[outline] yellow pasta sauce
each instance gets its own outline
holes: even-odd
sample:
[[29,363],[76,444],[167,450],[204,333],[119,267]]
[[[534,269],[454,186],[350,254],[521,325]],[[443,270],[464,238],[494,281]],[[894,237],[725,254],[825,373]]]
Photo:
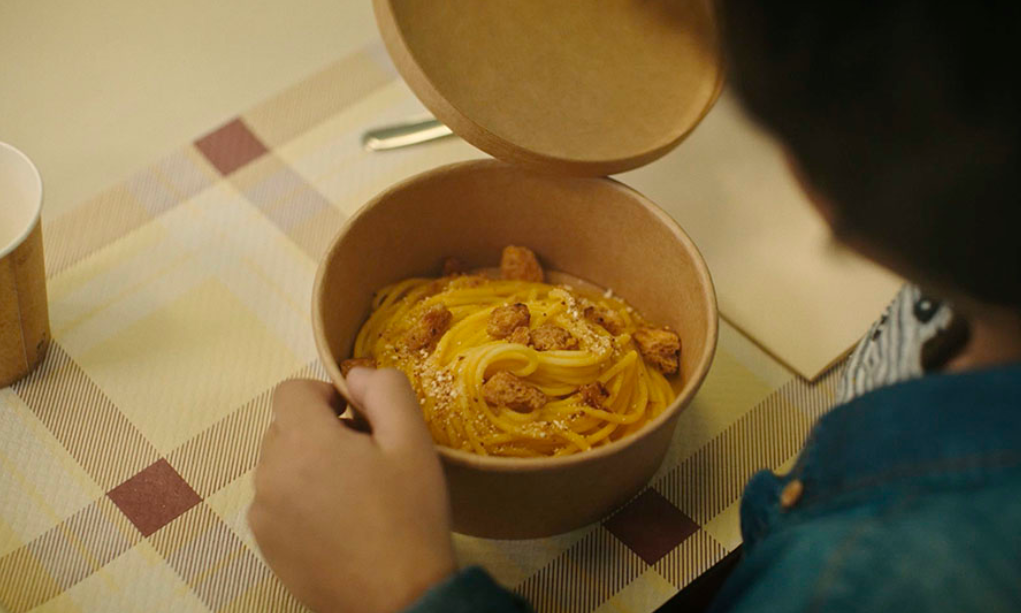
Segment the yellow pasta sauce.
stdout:
[[[354,347],[354,358],[373,358],[377,366],[398,368],[408,376],[418,396],[424,416],[436,444],[483,455],[522,457],[562,456],[598,447],[632,434],[665,409],[677,395],[665,375],[645,361],[632,335],[646,324],[634,310],[618,297],[568,285],[496,279],[472,275],[439,278],[411,278],[384,288],[375,296],[371,315],[360,331]],[[567,331],[575,341],[572,349],[540,350],[530,344],[492,336],[486,329],[495,309],[508,305],[525,305],[530,316],[527,326],[533,331],[547,323]],[[526,385],[541,391],[546,401],[537,409],[521,411],[487,402],[484,387],[493,375],[502,371],[509,372]],[[427,311],[441,305],[451,313],[444,331],[432,345],[419,348],[408,342]],[[618,325],[604,327],[585,314],[593,308],[612,313]],[[601,394],[595,403],[581,392],[587,386],[597,385]]]

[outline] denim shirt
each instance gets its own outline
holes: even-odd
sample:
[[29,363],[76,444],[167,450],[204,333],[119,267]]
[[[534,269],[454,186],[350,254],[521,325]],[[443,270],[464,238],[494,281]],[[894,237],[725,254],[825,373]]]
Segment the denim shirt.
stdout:
[[[765,470],[752,477],[741,501],[741,525],[746,555],[727,581],[712,608],[713,612],[869,611],[1021,611],[1021,364],[965,373],[929,376],[878,389],[834,409],[817,423],[794,469],[783,478]],[[434,589],[409,611],[420,613],[444,611],[520,612],[528,610],[524,601],[498,587],[478,567],[465,570]]]

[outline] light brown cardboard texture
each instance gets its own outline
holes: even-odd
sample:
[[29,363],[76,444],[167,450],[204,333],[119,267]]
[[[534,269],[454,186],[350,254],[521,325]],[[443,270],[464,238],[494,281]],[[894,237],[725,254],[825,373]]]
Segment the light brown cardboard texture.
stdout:
[[334,384],[346,396],[346,386],[337,361],[349,356],[356,333],[369,314],[373,293],[386,285],[410,276],[437,275],[443,258],[454,255],[475,268],[497,264],[502,248],[510,243],[534,248],[547,269],[563,271],[615,291],[652,321],[670,326],[682,336],[682,390],[674,403],[637,434],[602,448],[564,458],[530,459],[484,457],[439,447],[448,480],[457,532],[504,539],[534,537],[566,531],[599,519],[641,489],[662,461],[679,414],[698,390],[712,361],[717,337],[716,299],[709,273],[698,250],[678,225],[645,197],[610,179],[556,177],[489,160],[444,166],[411,178],[378,196],[352,217],[334,242],[318,270],[313,297],[313,325],[319,354]]
[[507,2],[404,0],[374,0],[381,35],[399,71],[423,103],[459,136],[495,157],[521,165],[567,175],[602,176],[641,166],[673,149],[699,123],[721,90],[722,78],[715,24],[706,0],[608,0],[597,2],[526,0]]
[[42,197],[42,184],[37,170],[24,154],[8,145],[0,142],[0,388],[10,385],[31,371],[44,356],[50,337],[40,216]]

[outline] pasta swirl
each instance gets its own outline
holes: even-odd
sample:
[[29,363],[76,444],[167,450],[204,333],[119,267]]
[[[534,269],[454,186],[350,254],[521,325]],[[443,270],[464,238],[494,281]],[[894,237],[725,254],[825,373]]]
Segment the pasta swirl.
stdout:
[[[605,445],[633,433],[665,409],[676,395],[667,378],[644,360],[633,334],[646,324],[626,303],[615,297],[569,286],[518,280],[501,280],[474,275],[439,278],[411,278],[383,288],[373,299],[371,315],[358,334],[353,351],[355,358],[372,358],[379,367],[396,367],[408,376],[422,405],[423,415],[435,441],[441,445],[483,455],[522,457],[562,456]],[[542,406],[523,411],[486,400],[488,382],[498,373],[507,373],[529,393],[528,400]],[[494,337],[489,324],[496,311],[509,305],[528,315],[527,328],[518,339]],[[450,312],[446,329],[431,347],[408,344],[425,317],[443,310]],[[573,339],[571,347],[539,350],[538,329],[559,331],[560,338]],[[601,324],[592,312],[611,315],[616,325]]]

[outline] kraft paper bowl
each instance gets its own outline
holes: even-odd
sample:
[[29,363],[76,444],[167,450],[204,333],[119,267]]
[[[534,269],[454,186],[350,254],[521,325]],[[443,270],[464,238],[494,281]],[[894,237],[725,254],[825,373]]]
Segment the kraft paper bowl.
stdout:
[[443,258],[455,255],[473,267],[495,266],[505,244],[525,245],[536,251],[547,270],[562,271],[611,290],[631,303],[651,321],[672,327],[682,338],[681,392],[673,403],[642,430],[608,446],[562,458],[532,459],[485,457],[438,446],[447,478],[456,532],[495,538],[526,538],[561,533],[600,519],[641,490],[664,459],[679,415],[698,390],[710,366],[716,346],[718,318],[714,289],[705,262],[689,237],[672,219],[646,198],[618,182],[603,178],[571,178],[537,173],[490,159],[444,166],[413,177],[380,194],[352,217],[334,240],[318,270],[313,295],[313,327],[319,354],[335,386],[346,396],[347,388],[337,363],[349,355],[358,330],[368,316],[374,291],[410,276],[437,276]]

